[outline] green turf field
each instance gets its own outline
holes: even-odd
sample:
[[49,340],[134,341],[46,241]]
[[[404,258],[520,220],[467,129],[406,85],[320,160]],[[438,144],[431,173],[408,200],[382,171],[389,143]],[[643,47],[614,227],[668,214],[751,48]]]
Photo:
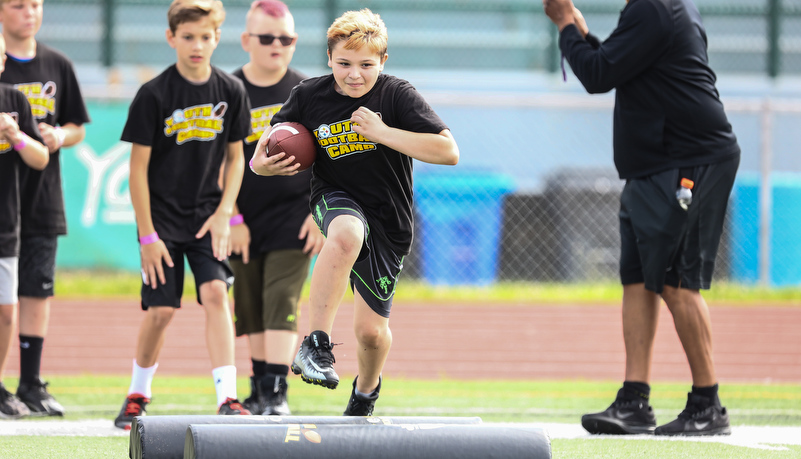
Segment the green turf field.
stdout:
[[[578,425],[582,413],[607,408],[618,386],[613,382],[565,381],[559,382],[489,381],[462,382],[449,380],[429,381],[386,379],[375,414],[381,416],[480,416],[484,422],[568,423]],[[607,439],[597,437],[589,439],[553,439],[553,457],[675,458],[688,457],[766,458],[800,457],[801,447],[795,440],[784,451],[766,450],[708,442]],[[722,384],[721,398],[730,411],[733,426],[801,426],[801,386],[786,384]],[[80,377],[49,377],[50,389],[68,411],[65,421],[85,419],[106,419],[110,426],[122,403],[129,381],[127,376],[84,376]],[[0,436],[0,457],[75,458],[127,457],[128,437],[82,437]],[[214,414],[215,398],[210,377],[160,377],[155,378],[153,401],[148,412],[152,415],[187,414]],[[290,405],[295,415],[340,415],[347,401],[350,387],[344,383],[335,392],[305,384],[291,377]],[[660,422],[670,421],[684,407],[686,384],[654,384],[653,404]],[[247,379],[239,378],[239,394],[248,394]],[[7,377],[6,384],[12,388],[16,386],[16,380]],[[0,422],[26,423],[30,420]]]

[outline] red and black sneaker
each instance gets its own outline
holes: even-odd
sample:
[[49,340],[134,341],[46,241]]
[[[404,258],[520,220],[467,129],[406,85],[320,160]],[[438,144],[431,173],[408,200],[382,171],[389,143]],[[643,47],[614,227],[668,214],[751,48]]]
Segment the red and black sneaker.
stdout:
[[242,405],[238,400],[234,398],[228,397],[224,403],[219,407],[217,414],[220,415],[251,415],[251,412]]
[[151,399],[144,396],[145,395],[133,393],[128,395],[119,414],[115,420],[115,426],[125,430],[130,430],[132,421],[135,416],[144,416],[145,414],[147,404],[150,403]]

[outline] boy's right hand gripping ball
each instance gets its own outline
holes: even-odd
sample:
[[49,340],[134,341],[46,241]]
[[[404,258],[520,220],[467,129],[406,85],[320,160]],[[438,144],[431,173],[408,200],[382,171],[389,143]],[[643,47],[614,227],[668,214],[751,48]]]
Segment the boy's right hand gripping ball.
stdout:
[[266,149],[268,158],[269,157],[281,152],[287,153],[285,157],[295,156],[295,162],[301,164],[297,171],[302,171],[307,169],[312,166],[316,158],[317,150],[317,143],[313,134],[301,124],[296,122],[284,122],[274,125],[267,139]]

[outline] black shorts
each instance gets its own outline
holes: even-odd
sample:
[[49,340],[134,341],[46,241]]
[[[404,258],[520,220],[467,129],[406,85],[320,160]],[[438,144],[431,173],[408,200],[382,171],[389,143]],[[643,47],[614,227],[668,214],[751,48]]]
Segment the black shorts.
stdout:
[[684,177],[694,181],[692,202],[686,212],[679,204],[676,198],[676,191],[682,178],[678,168],[627,181],[621,195],[621,204],[619,216],[621,241],[620,273],[622,284],[644,283],[646,289],[661,294],[665,285],[690,289],[709,289],[729,198],[739,163],[739,157],[724,162],[683,169]]
[[54,296],[54,284],[58,236],[25,236],[20,238],[19,275],[19,283],[18,292],[19,296],[42,298]]
[[180,309],[184,283],[184,256],[195,278],[197,302],[202,303],[199,291],[201,285],[212,280],[223,280],[229,288],[234,280],[232,271],[227,261],[219,261],[214,257],[211,242],[211,236],[208,232],[202,239],[181,243],[164,240],[165,245],[169,252],[173,262],[174,267],[170,267],[163,263],[166,283],[154,289],[148,284],[143,282],[141,292],[141,306],[144,311],[150,306],[169,306]]
[[326,237],[329,225],[334,218],[341,215],[351,215],[357,217],[363,222],[365,230],[364,244],[350,274],[351,288],[355,288],[371,309],[382,317],[389,318],[395,290],[402,268],[404,256],[396,252],[375,228],[371,230],[364,213],[360,206],[346,192],[337,191],[324,194],[314,207],[313,216],[318,226]]

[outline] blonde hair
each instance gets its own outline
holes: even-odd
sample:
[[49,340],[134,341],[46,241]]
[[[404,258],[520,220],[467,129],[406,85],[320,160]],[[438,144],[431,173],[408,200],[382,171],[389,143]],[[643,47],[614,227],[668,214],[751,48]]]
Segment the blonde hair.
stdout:
[[221,26],[225,18],[225,11],[221,0],[173,0],[168,10],[167,16],[170,30],[174,33],[180,24],[191,22],[196,22],[205,17],[209,17],[215,29]]
[[327,31],[327,39],[329,55],[337,44],[344,41],[344,48],[350,50],[357,50],[365,46],[374,53],[382,56],[387,53],[388,41],[388,31],[380,16],[366,8],[359,11],[348,11],[334,21]]

